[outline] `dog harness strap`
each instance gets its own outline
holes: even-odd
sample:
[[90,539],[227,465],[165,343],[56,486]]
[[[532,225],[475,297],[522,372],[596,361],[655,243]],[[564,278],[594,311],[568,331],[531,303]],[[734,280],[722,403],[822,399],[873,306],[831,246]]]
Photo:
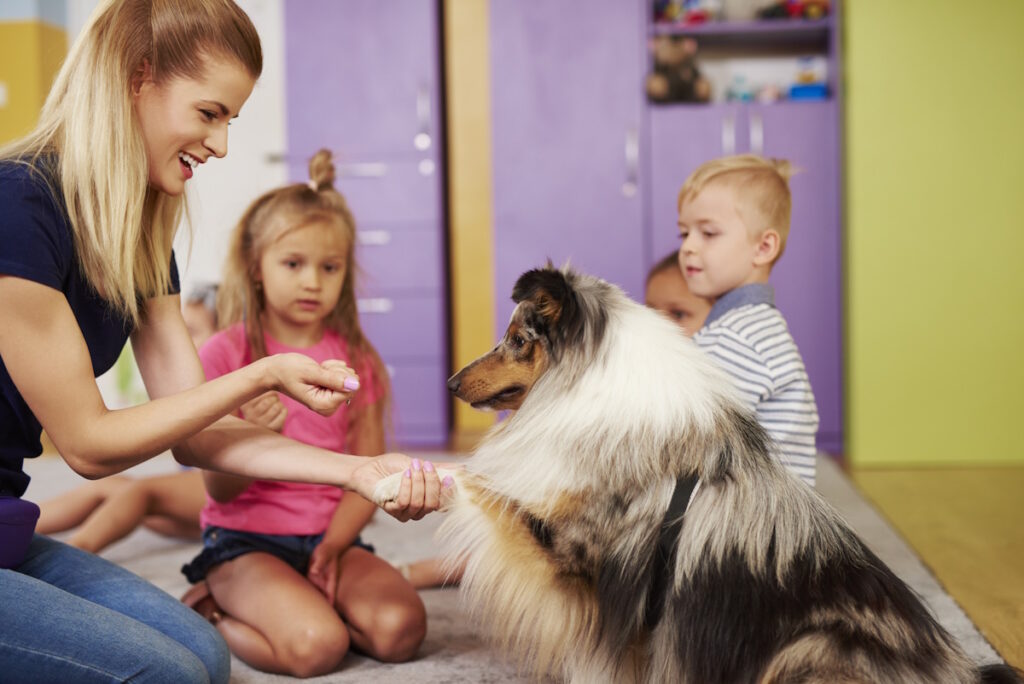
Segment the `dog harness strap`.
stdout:
[[647,609],[645,613],[645,627],[649,631],[654,629],[661,617],[661,611],[664,604],[663,597],[669,581],[673,574],[673,554],[686,510],[700,479],[696,475],[677,479],[670,503],[663,519],[652,564],[652,580],[647,599]]

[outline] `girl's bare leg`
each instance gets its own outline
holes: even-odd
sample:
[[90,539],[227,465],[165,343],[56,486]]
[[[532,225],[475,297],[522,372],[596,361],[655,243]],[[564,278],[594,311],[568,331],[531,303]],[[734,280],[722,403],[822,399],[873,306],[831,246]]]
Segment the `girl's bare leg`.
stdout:
[[125,475],[115,475],[103,479],[87,482],[76,488],[40,504],[40,516],[36,526],[36,532],[49,535],[65,531],[78,526],[109,497],[121,489],[130,485],[135,480]]
[[412,585],[390,564],[362,548],[351,547],[340,558],[339,579],[336,598],[336,607],[348,627],[353,645],[360,651],[378,660],[386,662],[402,662],[413,658],[426,633],[426,612],[423,602]]
[[251,666],[263,671],[300,677],[316,676],[332,671],[340,664],[350,645],[349,633],[338,614],[314,585],[283,561],[267,553],[253,552],[216,566],[208,575],[207,584],[223,615],[215,624],[234,654]]
[[200,470],[187,470],[164,475],[135,480],[115,491],[104,500],[69,539],[71,545],[95,553],[126,536],[143,523],[159,532],[192,538],[199,536],[199,514],[205,502],[205,492]]
[[400,572],[416,589],[457,586],[461,580],[464,569],[464,564],[450,571],[447,571],[443,558],[435,557],[412,562],[398,567]]

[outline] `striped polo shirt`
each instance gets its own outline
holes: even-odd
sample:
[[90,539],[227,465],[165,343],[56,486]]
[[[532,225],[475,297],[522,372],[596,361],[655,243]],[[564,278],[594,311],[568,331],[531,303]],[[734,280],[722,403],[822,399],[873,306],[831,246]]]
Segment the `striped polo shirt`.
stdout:
[[750,284],[731,291],[717,299],[703,327],[695,337],[695,341],[733,378],[742,398],[756,413],[760,423],[776,442],[776,452],[781,462],[792,472],[813,486],[815,481],[815,438],[819,422],[814,396],[801,356],[782,315],[774,305],[774,289],[768,284]]

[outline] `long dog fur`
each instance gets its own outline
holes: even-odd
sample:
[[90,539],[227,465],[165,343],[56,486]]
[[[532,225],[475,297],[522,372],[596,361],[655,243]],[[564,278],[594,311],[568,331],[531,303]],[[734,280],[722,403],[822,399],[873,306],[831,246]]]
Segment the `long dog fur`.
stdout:
[[[452,567],[465,563],[460,592],[472,616],[481,621],[497,644],[531,672],[553,674],[573,682],[765,683],[830,682],[928,683],[1020,681],[1018,674],[1004,665],[977,669],[911,590],[882,563],[813,489],[787,472],[771,454],[769,437],[734,395],[729,380],[674,325],[602,280],[551,266],[523,274],[512,293],[517,306],[506,334],[497,347],[453,376],[448,385],[457,396],[481,408],[518,409],[489,433],[458,477],[456,497],[438,534]],[[659,536],[677,479],[695,474],[700,481],[674,538],[666,567],[657,561]]]

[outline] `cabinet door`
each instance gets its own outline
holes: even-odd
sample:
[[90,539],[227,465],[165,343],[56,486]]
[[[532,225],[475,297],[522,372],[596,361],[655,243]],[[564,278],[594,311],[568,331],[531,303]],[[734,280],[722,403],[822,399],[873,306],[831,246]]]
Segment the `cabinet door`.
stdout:
[[448,359],[441,153],[439,142],[439,67],[437,4],[420,0],[347,0],[343,2],[310,0],[285,3],[285,36],[288,103],[288,157],[290,176],[295,182],[306,180],[308,158],[322,146],[335,152],[336,187],[346,197],[357,225],[358,300],[362,327],[392,372],[396,438],[403,445],[432,446],[445,443],[448,433]]
[[436,150],[439,117],[437,24],[435,3],[422,0],[344,0],[307,0],[285,3],[288,102],[301,104],[288,109],[290,157],[304,160],[323,145],[335,150],[341,162],[368,162],[415,156],[426,150]]
[[650,233],[645,263],[648,268],[668,253],[679,249],[677,200],[679,191],[687,177],[699,166],[709,160],[738,151],[738,136],[742,131],[739,105],[663,105],[650,107]]
[[839,176],[836,103],[832,101],[819,102],[796,102],[749,106],[746,122],[752,151],[787,159],[800,170],[791,178],[792,210],[790,235],[783,255],[773,270],[771,280],[776,292],[777,305],[786,318],[792,334],[802,354],[817,401],[820,418],[818,447],[837,454],[842,447],[842,319]]
[[568,260],[579,269],[618,283],[633,297],[643,296],[643,213],[639,156],[642,112],[643,3],[614,0],[596,0],[583,7],[576,3],[491,1],[490,5],[496,312],[497,333],[503,332],[512,307],[509,297],[515,280],[526,270],[543,265],[549,257],[557,266]]

